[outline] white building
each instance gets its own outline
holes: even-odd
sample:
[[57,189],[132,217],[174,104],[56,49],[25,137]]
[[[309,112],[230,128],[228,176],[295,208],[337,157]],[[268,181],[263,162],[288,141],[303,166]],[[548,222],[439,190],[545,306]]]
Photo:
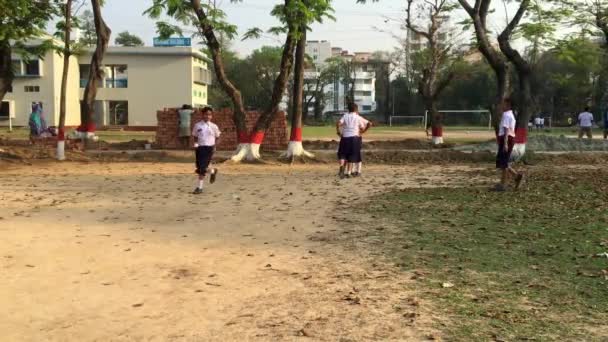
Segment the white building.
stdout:
[[[207,87],[211,82],[211,74],[207,68],[208,58],[197,49],[189,47],[109,47],[103,61],[104,77],[99,87],[94,108],[96,127],[119,126],[146,128],[153,128],[157,124],[156,112],[164,108],[178,107],[184,104],[200,107],[207,104]],[[41,104],[49,126],[57,126],[59,121],[59,102],[64,58],[54,51],[48,51],[43,59],[33,59],[27,62],[18,55],[12,55],[12,62],[16,73],[11,92],[7,93],[0,106],[0,126],[7,126],[9,116],[15,126],[27,126],[33,103]],[[68,77],[66,126],[78,126],[80,122],[80,106],[90,70],[91,51],[79,56],[70,58],[70,71]]]
[[[350,88],[354,86],[354,101],[359,107],[360,112],[365,113],[369,113],[376,110],[375,88],[376,78],[374,66],[371,62],[371,53],[365,52],[357,52],[352,55],[338,47],[331,47],[330,43],[326,41],[307,41],[306,53],[312,57],[315,65],[314,69],[309,69],[305,74],[305,79],[313,79],[318,76],[320,72],[329,58],[341,58],[349,64],[351,74],[352,84],[347,84],[347,80],[341,79],[335,81],[324,89],[325,93],[329,94],[326,101],[324,111],[342,111],[347,109],[347,104],[350,100]],[[314,110],[312,103],[309,112]]]
[[306,54],[311,57],[312,61],[315,65],[323,65],[328,58],[332,57],[332,50],[330,42],[324,40],[322,41],[310,40],[312,41],[307,41],[305,51]]

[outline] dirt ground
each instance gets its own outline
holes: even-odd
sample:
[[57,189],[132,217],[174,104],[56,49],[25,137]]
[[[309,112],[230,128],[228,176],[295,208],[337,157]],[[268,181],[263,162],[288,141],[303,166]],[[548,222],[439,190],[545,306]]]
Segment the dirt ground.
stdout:
[[432,178],[441,177],[444,185],[460,182],[450,171],[469,169],[473,166],[453,166],[449,169],[424,166],[370,166],[365,169],[365,177],[348,180],[350,193],[345,196],[343,184],[336,179],[333,165],[266,166],[254,165],[222,165],[220,179],[200,196],[190,195],[194,182],[191,165],[183,163],[118,163],[34,161],[31,165],[11,163],[0,168],[0,270],[0,335],[4,341],[197,341],[294,340],[356,341],[361,340],[421,340],[441,335],[431,328],[436,319],[428,305],[417,298],[411,275],[386,262],[348,238],[349,226],[358,225],[358,218],[336,209],[391,187],[425,186]]

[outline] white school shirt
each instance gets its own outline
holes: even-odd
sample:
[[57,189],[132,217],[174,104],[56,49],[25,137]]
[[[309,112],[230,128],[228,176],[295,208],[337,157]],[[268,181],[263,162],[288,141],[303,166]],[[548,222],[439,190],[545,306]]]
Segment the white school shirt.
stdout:
[[512,110],[508,110],[510,111],[503,112],[503,113],[500,124],[499,131],[499,136],[503,136],[506,134],[510,136],[515,137],[515,127],[516,121],[513,113]]
[[578,118],[580,126],[581,127],[592,127],[593,123],[593,114],[592,114],[588,112],[583,112],[579,114]]
[[541,118],[538,117],[534,119],[535,125],[541,125]]
[[355,113],[345,113],[339,122],[342,126],[342,137],[346,138],[350,137],[359,136],[360,134],[360,130],[365,128],[369,122],[369,121],[359,115]]
[[198,121],[193,128],[192,135],[197,138],[197,142],[198,146],[214,146],[216,142],[216,139],[220,137],[221,133],[217,125],[211,122]]

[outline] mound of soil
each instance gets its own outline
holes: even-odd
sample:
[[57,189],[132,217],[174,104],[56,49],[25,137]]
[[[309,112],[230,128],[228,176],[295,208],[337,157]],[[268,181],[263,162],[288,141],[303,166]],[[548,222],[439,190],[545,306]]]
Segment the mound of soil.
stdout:
[[[435,145],[431,144],[429,140],[413,139],[393,140],[383,141],[381,140],[365,141],[365,138],[363,144],[363,149],[376,150],[425,150],[435,148],[448,148],[454,146],[449,144]],[[310,150],[337,150],[339,143],[340,142],[335,140],[327,141],[315,140],[317,141],[304,141],[303,144],[304,148]]]
[[[529,137],[526,147],[527,150],[536,151],[571,152],[580,151],[608,151],[608,141],[604,140],[590,140],[586,139],[580,140],[576,138],[569,138],[562,135],[558,137],[545,135],[535,136]],[[496,151],[496,142],[491,140],[486,142],[474,145],[466,145],[455,147],[454,150],[467,151]]]

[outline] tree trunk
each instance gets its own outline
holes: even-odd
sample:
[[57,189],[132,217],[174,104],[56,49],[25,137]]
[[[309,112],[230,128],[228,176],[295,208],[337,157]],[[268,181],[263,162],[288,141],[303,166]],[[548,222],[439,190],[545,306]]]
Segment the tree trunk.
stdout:
[[250,143],[250,138],[247,133],[246,114],[241,92],[228,78],[226,74],[222,59],[221,45],[215,34],[214,29],[208,22],[207,15],[202,8],[200,0],[191,0],[190,2],[199,22],[199,26],[205,39],[213,60],[216,77],[223,90],[229,97],[233,105],[233,120],[235,124],[237,137],[239,144],[239,151],[245,145]]
[[97,93],[98,83],[103,81],[104,74],[102,69],[103,65],[103,58],[107,49],[111,33],[110,29],[106,24],[102,17],[100,0],[91,0],[94,17],[95,26],[97,38],[96,48],[91,59],[90,72],[87,84],[84,93],[84,98],[81,115],[81,124],[79,131],[88,136],[93,135],[95,131],[94,114],[94,106]]
[[[264,110],[258,119],[250,136],[249,143],[240,145],[238,151],[230,160],[238,162],[244,159],[250,161],[257,161],[261,159],[259,150],[266,131],[277,116],[279,111],[279,107],[286,89],[292,67],[296,42],[295,37],[299,28],[295,26],[294,21],[290,14],[286,13],[289,28],[283,50],[280,66],[280,70],[278,75],[274,82],[273,90],[270,103],[268,108]],[[285,9],[289,8],[292,0],[285,0]]]
[[518,112],[516,123],[516,130],[515,145],[513,151],[513,157],[517,159],[521,158],[525,153],[527,138],[527,128],[533,105],[531,85],[531,81],[532,69],[530,63],[523,58],[518,51],[513,48],[510,41],[512,33],[515,29],[524,15],[530,3],[530,0],[522,0],[517,12],[511,21],[499,36],[498,40],[501,51],[515,67],[518,77],[520,92],[517,106]]
[[0,101],[2,101],[7,92],[10,90],[14,77],[14,73],[12,69],[12,58],[11,60],[12,49],[9,40],[0,41]]
[[484,57],[495,73],[496,79],[496,94],[494,103],[492,106],[492,121],[497,135],[498,127],[502,113],[502,104],[510,91],[510,87],[508,79],[509,69],[507,62],[504,56],[493,47],[490,41],[486,23],[487,16],[490,8],[491,0],[478,0],[475,7],[471,7],[466,0],[458,0],[459,2],[469,15],[473,22],[479,51]]
[[296,157],[301,157],[303,156],[312,157],[312,155],[304,150],[302,144],[302,121],[303,105],[304,73],[306,38],[306,26],[302,25],[300,28],[300,36],[298,40],[295,55],[295,65],[293,91],[293,100],[291,120],[291,128],[290,139],[287,150],[284,156],[292,162],[293,162]]
[[71,37],[72,15],[72,0],[67,0],[64,8],[65,12],[64,17],[65,22],[64,37],[63,62],[62,79],[60,94],[59,123],[58,127],[57,150],[57,160],[65,160],[65,129],[66,107],[67,87],[71,49],[70,45]]

